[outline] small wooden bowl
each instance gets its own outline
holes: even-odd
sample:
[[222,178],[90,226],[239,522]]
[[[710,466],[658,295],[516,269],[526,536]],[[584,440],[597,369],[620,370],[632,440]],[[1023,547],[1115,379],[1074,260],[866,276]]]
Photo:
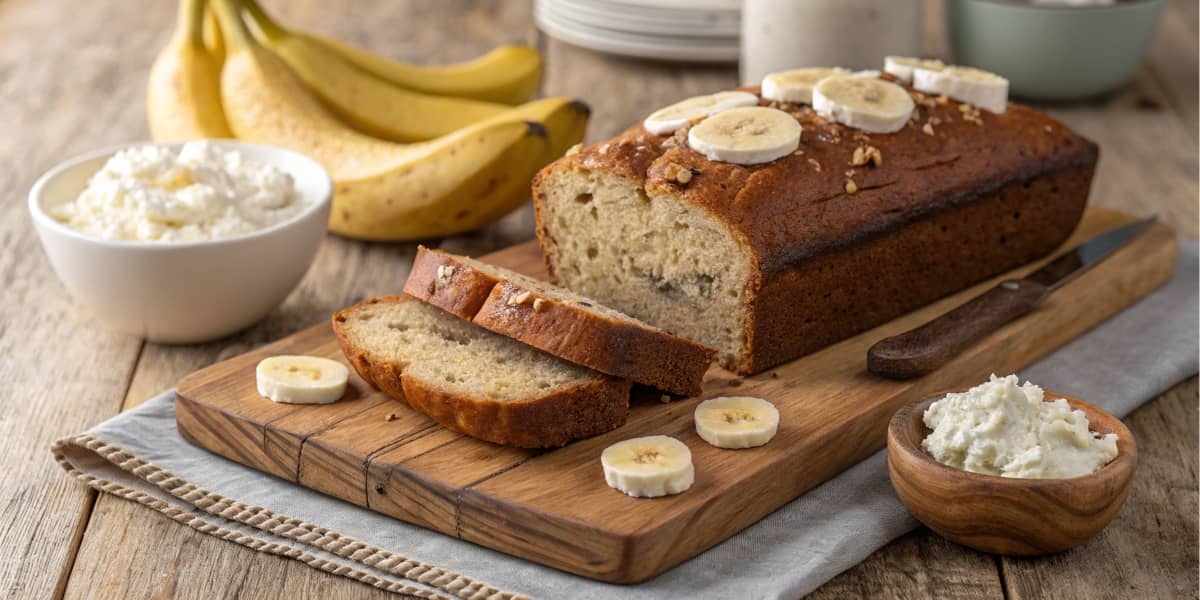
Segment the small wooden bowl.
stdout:
[[1117,434],[1118,456],[1092,474],[1063,479],[1015,479],[967,472],[938,463],[921,447],[921,442],[930,432],[923,422],[923,414],[932,403],[946,394],[938,394],[908,405],[897,412],[889,424],[887,444],[889,476],[896,493],[913,515],[937,533],[957,543],[989,553],[1030,556],[1064,551],[1085,542],[1106,527],[1123,505],[1130,489],[1137,460],[1137,450],[1133,436],[1121,421],[1108,413],[1070,396],[1046,391],[1046,398],[1065,398],[1072,408],[1085,411],[1092,432]]

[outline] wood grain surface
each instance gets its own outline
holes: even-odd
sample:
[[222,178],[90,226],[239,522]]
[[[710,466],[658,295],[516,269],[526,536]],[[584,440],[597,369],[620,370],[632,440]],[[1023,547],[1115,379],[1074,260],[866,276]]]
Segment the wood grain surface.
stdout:
[[[739,378],[718,368],[708,371],[700,397],[664,404],[655,400],[633,404],[627,423],[618,430],[544,453],[506,448],[439,431],[427,418],[353,377],[346,397],[338,403],[313,407],[275,404],[257,394],[254,373],[258,361],[275,354],[309,354],[345,361],[324,324],[191,374],[177,383],[177,427],[186,439],[233,460],[392,516],[514,555],[599,580],[627,583],[650,578],[719,542],[882,447],[887,423],[898,408],[941,388],[967,387],[992,372],[1013,372],[1043,356],[1160,286],[1174,273],[1175,233],[1160,223],[1063,288],[1035,312],[977,337],[976,343],[943,366],[936,377],[913,381],[887,381],[864,374],[865,350],[882,337],[904,331],[968,299],[1005,277],[1015,277],[1031,269],[1027,266],[821,351],[753,377]],[[698,468],[696,484],[685,494],[651,502],[628,498],[607,487],[596,466],[601,449],[624,438],[669,434],[688,443]],[[702,399],[728,393],[735,380],[738,394],[769,398],[780,411],[781,428],[772,444],[758,451],[730,452],[713,448],[695,436],[691,412]],[[547,274],[534,241],[485,257],[488,262],[541,278]],[[1100,208],[1088,211],[1067,247],[1126,222],[1130,218]],[[1088,297],[1086,312],[1070,298]]]
[[[283,597],[387,598],[389,594],[279,557],[260,553],[195,532],[132,503],[93,493],[60,474],[46,450],[54,439],[81,430],[145,400],[196,369],[324,320],[332,310],[359,298],[398,290],[413,251],[412,246],[356,243],[330,236],[301,287],[262,323],[237,336],[202,346],[170,347],[148,344],[98,328],[72,304],[50,269],[30,226],[22,199],[37,175],[67,157],[106,145],[146,138],[143,98],[145,76],[174,19],[174,2],[121,0],[0,0],[0,160],[0,188],[6,198],[0,209],[0,380],[6,384],[0,427],[0,596],[17,598],[72,597],[274,598]],[[1141,408],[1126,421],[1142,443],[1139,472],[1125,510],[1097,539],[1063,555],[1035,560],[1000,560],[956,546],[923,528],[897,540],[812,594],[816,598],[1015,598],[1196,597],[1197,582],[1197,385],[1194,377]],[[416,61],[440,62],[466,59],[502,41],[535,42],[548,60],[543,93],[582,95],[596,110],[588,138],[607,137],[667,101],[735,84],[737,75],[731,68],[653,64],[603,56],[537,35],[527,0],[356,0],[333,3],[314,0],[264,1],[285,23],[339,37],[386,54]],[[1143,216],[1158,213],[1185,236],[1197,236],[1197,4],[1192,0],[1170,0],[1146,62],[1133,84],[1105,98],[1047,109],[1104,148],[1092,202]],[[431,243],[458,253],[480,254],[533,237],[527,209],[488,229]],[[945,56],[938,1],[926,0],[926,53]]]

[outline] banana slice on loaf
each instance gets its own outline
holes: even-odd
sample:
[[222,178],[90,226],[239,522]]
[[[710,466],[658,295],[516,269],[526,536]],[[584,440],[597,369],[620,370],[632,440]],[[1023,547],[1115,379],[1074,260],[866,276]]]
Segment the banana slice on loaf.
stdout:
[[884,71],[907,83],[912,83],[914,76],[914,71],[919,68],[929,70],[939,70],[945,67],[941,60],[931,59],[924,59],[915,57],[893,56],[885,56]]
[[848,75],[826,77],[813,88],[813,107],[817,114],[829,120],[862,130],[869,133],[890,133],[898,131],[906,125],[915,107],[915,103],[907,90],[896,84],[880,79]]
[[715,357],[715,350],[677,336],[602,305],[594,300],[500,267],[492,266],[470,258],[423,247],[419,249],[404,288],[406,293],[486,329],[509,337],[582,366],[683,396],[699,395],[702,378]]
[[777,101],[793,103],[811,104],[813,87],[824,78],[834,75],[849,75],[850,71],[843,68],[832,68],[812,67],[770,73],[765,76],[761,83],[761,93],[763,98]]
[[968,67],[952,66],[938,69],[917,68],[914,72],[913,88],[922,92],[947,96],[957,101],[974,105],[1000,115],[1006,111],[1009,83],[1007,79],[990,72]]
[[767,163],[790,154],[798,149],[802,128],[796,119],[786,112],[772,108],[755,106],[732,109],[706,119],[688,131],[688,143],[690,147],[704,155],[710,160],[743,165],[751,165]]
[[743,91],[726,91],[707,95],[692,97],[655,111],[643,121],[643,127],[651,133],[658,135],[668,135],[697,119],[708,117],[724,111],[740,107],[753,106],[758,104],[758,97],[754,94]]

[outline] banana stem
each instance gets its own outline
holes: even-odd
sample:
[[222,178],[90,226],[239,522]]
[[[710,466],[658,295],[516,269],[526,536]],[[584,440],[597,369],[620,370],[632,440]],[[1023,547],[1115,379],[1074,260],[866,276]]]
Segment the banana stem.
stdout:
[[241,16],[241,3],[237,0],[211,0],[211,7],[215,11],[224,42],[230,53],[250,46],[253,41]]
[[274,39],[286,35],[287,31],[276,23],[262,8],[255,0],[241,0],[242,7],[248,12],[255,24],[263,34],[269,38]]
[[199,47],[203,47],[202,24],[205,12],[205,0],[180,0],[177,15],[177,34],[188,43]]

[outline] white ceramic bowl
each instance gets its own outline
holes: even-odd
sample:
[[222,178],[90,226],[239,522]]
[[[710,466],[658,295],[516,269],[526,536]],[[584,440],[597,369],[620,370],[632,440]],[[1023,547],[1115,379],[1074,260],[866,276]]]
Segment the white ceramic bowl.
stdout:
[[78,197],[90,177],[118,150],[151,142],[129,144],[88,153],[59,165],[39,178],[30,191],[29,208],[38,235],[56,274],[73,297],[109,327],[161,343],[194,343],[226,336],[254,324],[284,300],[300,281],[312,262],[326,231],[333,185],[325,169],[305,155],[275,147],[223,140],[212,142],[224,149],[240,151],[248,159],[277,166],[293,177],[296,191],[308,205],[300,214],[268,228],[236,237],[192,242],[143,242],[106,240],[86,235],[55,220],[46,210]]

